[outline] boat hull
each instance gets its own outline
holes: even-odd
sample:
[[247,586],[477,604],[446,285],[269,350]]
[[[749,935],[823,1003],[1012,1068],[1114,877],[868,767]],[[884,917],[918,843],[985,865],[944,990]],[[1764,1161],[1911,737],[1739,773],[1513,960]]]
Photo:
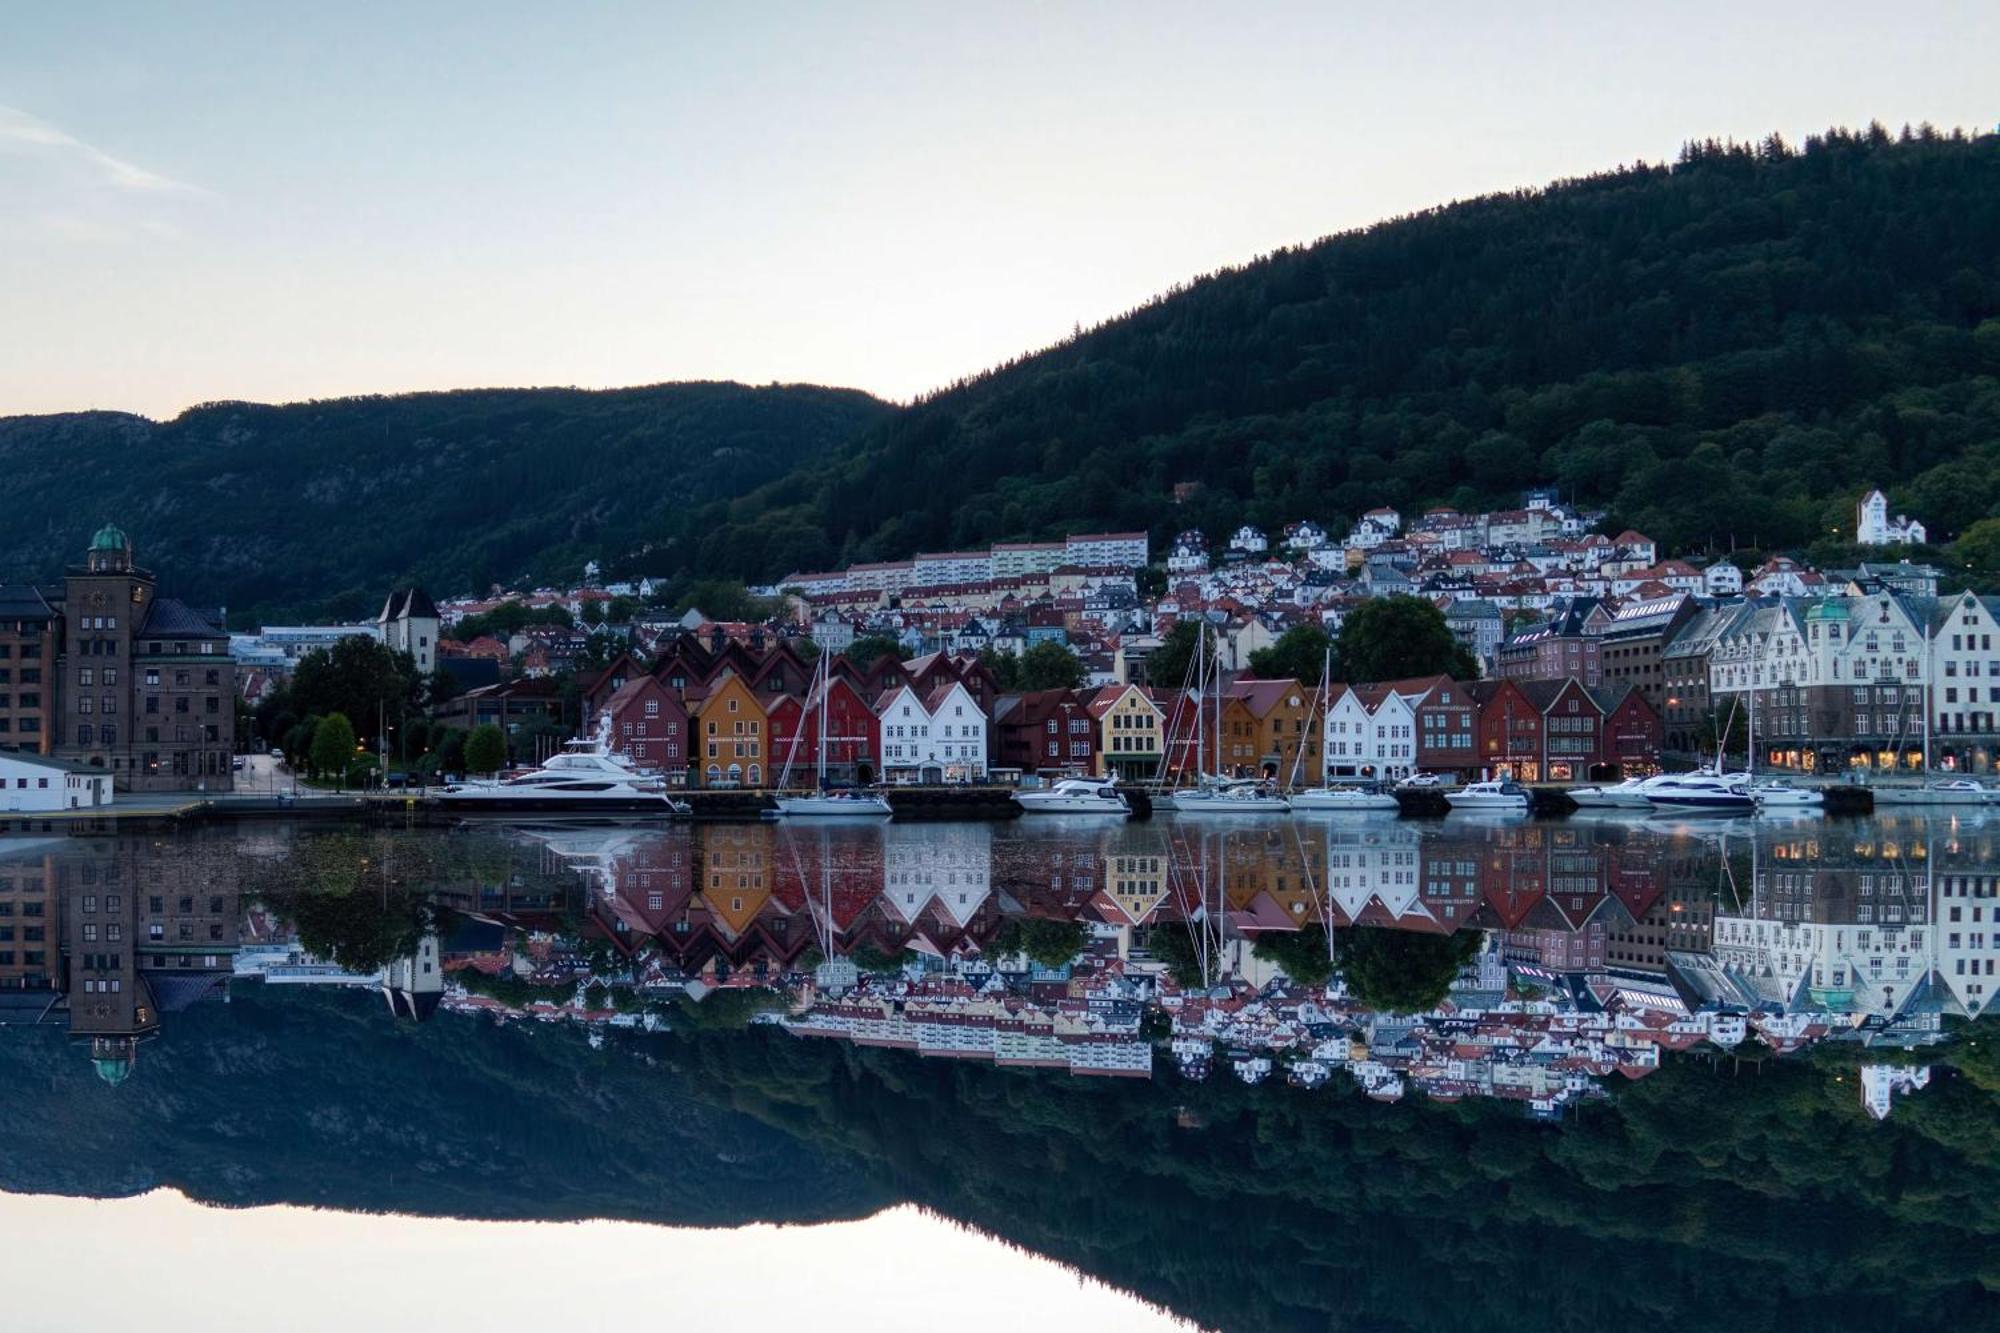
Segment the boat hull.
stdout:
[[885,798],[874,796],[859,798],[833,798],[814,796],[776,797],[776,809],[787,817],[866,818],[887,818],[893,816],[893,809]]
[[1938,807],[1943,806],[1980,807],[1991,803],[1983,793],[1968,791],[1953,791],[1947,792],[1925,789],[1900,790],[1892,788],[1870,788],[1873,804],[1878,807]]
[[513,795],[497,793],[441,793],[431,798],[432,803],[442,809],[463,813],[525,814],[558,812],[581,815],[604,813],[641,813],[671,817],[688,814],[686,806],[667,797],[630,794],[611,796],[578,795],[566,796],[555,793],[542,792],[531,795]]
[[1278,797],[1264,797],[1235,799],[1209,798],[1184,794],[1173,797],[1172,810],[1185,814],[1241,815],[1285,813],[1292,808],[1286,799]]
[[1650,798],[1650,804],[1656,809],[1679,812],[1750,813],[1756,809],[1756,801],[1747,795],[1732,795],[1719,793],[1712,795],[1688,794]]
[[1578,808],[1598,810],[1649,809],[1651,804],[1644,795],[1637,793],[1617,793],[1600,789],[1574,789],[1567,793]]
[[1310,792],[1300,792],[1290,797],[1290,808],[1297,813],[1324,814],[1352,813],[1359,814],[1394,813],[1400,811],[1400,805],[1393,796],[1381,795],[1337,796]]
[[1012,798],[1025,814],[1080,816],[1104,818],[1125,818],[1131,813],[1124,801],[1091,796],[1056,795],[1052,793],[1027,792],[1014,794]]

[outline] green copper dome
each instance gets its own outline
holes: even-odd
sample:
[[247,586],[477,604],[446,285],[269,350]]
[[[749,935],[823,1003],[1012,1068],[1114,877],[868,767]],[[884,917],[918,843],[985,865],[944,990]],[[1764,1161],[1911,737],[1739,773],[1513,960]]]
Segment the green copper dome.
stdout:
[[125,534],[114,524],[106,524],[95,533],[90,546],[91,551],[123,551],[130,545]]

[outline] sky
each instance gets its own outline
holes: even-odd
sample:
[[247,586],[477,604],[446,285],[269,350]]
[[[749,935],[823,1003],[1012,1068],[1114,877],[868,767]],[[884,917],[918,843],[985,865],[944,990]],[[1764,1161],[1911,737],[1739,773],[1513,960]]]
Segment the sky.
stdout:
[[162,417],[217,398],[274,401],[435,388],[535,384],[605,386],[691,379],[830,382],[904,400],[1127,310],[1173,284],[1266,251],[1450,200],[1673,155],[1687,138],[1754,138],[1878,120],[1990,129],[2000,118],[2000,7],[1990,3],[1544,4],[823,4],[695,5],[483,0],[11,2],[0,38],[0,414],[113,408]]
[[648,1325],[647,1300],[664,1301],[671,1326],[761,1328],[800,1327],[799,1311],[811,1311],[810,1328],[877,1333],[1085,1328],[1101,1333],[1191,1328],[1175,1317],[1055,1263],[907,1206],[859,1221],[812,1226],[700,1230],[598,1220],[578,1223],[475,1222],[344,1213],[287,1206],[232,1210],[200,1206],[171,1191],[113,1200],[0,1194],[0,1272],[10,1333],[141,1327],[172,1333],[353,1333],[364,1328],[463,1333],[503,1328],[617,1329]]

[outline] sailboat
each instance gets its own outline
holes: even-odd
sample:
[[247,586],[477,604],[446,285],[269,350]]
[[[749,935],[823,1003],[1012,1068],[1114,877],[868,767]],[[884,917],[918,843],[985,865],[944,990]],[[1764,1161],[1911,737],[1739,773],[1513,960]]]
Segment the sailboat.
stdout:
[[[1272,785],[1260,779],[1227,779],[1217,775],[1203,774],[1198,787],[1175,792],[1168,799],[1176,813],[1199,814],[1244,814],[1285,813],[1291,805]],[[1205,722],[1200,693],[1209,683],[1206,648],[1207,635],[1205,631],[1198,635],[1196,702],[1196,755],[1201,755]],[[1221,667],[1218,659],[1213,672],[1217,766],[1219,770],[1222,730],[1222,710]]]
[[[1322,785],[1295,792],[1290,796],[1290,809],[1302,813],[1387,813],[1400,811],[1400,805],[1394,794],[1375,784],[1324,785],[1326,742],[1324,736],[1330,704],[1330,647],[1325,654],[1319,693],[1307,730],[1309,736],[1315,723],[1321,730],[1322,762]],[[1291,781],[1296,786],[1306,747],[1302,736]]]
[[[806,701],[807,709],[818,707],[815,791],[811,794],[779,795],[776,800],[778,814],[792,817],[849,817],[880,818],[892,816],[894,812],[886,797],[879,793],[847,788],[829,788],[827,782],[827,748],[830,717],[831,654],[822,652],[816,662]],[[778,785],[781,790],[788,785],[801,738],[801,732],[795,732]]]

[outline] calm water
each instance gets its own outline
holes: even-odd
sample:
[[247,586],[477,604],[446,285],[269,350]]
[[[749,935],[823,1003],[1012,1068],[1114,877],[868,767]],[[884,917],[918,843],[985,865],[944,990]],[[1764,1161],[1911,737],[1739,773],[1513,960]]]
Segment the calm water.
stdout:
[[489,1327],[496,1289],[565,1310],[606,1309],[608,1275],[673,1272],[676,1312],[865,1326],[1346,1328],[1621,1328],[1649,1318],[1707,1327],[1993,1326],[2000,1275],[2000,1081],[1984,1016],[2000,962],[2000,819],[1905,817],[1867,821],[1414,822],[1385,819],[778,826],[487,825],[425,830],[230,828],[142,838],[16,828],[0,838],[0,1234],[9,1328],[95,1327],[134,1317],[174,1327],[344,1327],[380,1316],[382,1292],[425,1328]]

